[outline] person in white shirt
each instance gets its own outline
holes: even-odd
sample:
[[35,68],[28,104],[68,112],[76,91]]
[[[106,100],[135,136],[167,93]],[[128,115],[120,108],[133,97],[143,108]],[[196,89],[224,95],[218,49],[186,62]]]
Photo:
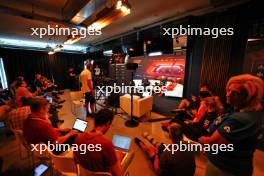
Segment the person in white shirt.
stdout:
[[95,72],[95,76],[99,76],[101,73],[101,71],[98,65],[97,64],[95,70],[94,68]]

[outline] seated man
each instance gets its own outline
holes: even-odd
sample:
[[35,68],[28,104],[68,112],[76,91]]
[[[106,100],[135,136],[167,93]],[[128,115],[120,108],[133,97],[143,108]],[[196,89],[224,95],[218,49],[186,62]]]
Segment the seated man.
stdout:
[[42,94],[42,91],[43,85],[41,81],[41,75],[40,74],[36,74],[35,77],[34,83],[35,89],[38,94],[38,95]]
[[[55,144],[55,143],[60,144],[64,143],[65,144],[72,144],[76,135],[78,132],[74,130],[67,129],[67,128],[63,129],[53,128],[48,118],[48,114],[50,106],[49,102],[46,99],[42,98],[33,98],[30,106],[31,112],[31,113],[28,118],[24,121],[23,130],[24,136],[27,142],[31,144],[36,144],[43,143],[48,144],[48,142]],[[58,154],[63,152],[65,151],[54,151],[54,154]]]
[[[163,150],[165,149],[165,145],[156,143],[155,146],[149,146],[145,145],[143,141],[142,142],[139,138],[135,138],[135,143],[147,154],[151,161],[153,165],[155,172],[160,176],[170,176],[174,175],[187,176],[193,176],[195,172],[195,162],[194,153],[189,151],[177,151],[172,154],[172,152],[167,150]],[[172,124],[169,128],[169,135],[172,142],[172,144],[179,144],[182,139],[183,139],[182,132],[180,126],[176,124]],[[152,139],[149,141],[154,145]]]
[[96,145],[100,145],[101,150],[97,151],[88,151],[84,154],[80,153],[80,151],[74,151],[74,155],[77,161],[85,168],[91,171],[100,172],[109,172],[114,176],[120,176],[122,175],[121,170],[120,157],[117,157],[114,147],[111,141],[103,135],[107,132],[111,125],[113,118],[113,112],[107,109],[101,109],[95,116],[94,122],[95,126],[94,130],[90,131],[92,132],[78,134],[78,135],[75,140],[75,143],[79,146],[83,144],[89,145],[90,144]]
[[16,90],[16,102],[19,107],[23,105],[22,104],[21,98],[23,97],[29,99],[30,99],[36,96],[36,94],[35,93],[31,93],[28,88],[27,83],[24,81],[18,81],[16,85],[17,89]]
[[23,81],[24,79],[24,77],[20,76],[18,76],[10,85],[10,91],[14,99],[16,96],[16,87],[17,89],[16,85],[18,81]]
[[23,124],[26,118],[27,119],[29,115],[30,114],[31,114],[30,106],[28,101],[22,97],[22,107],[20,107],[13,109],[10,113],[9,111],[8,118],[9,124],[12,128],[13,129],[18,130],[22,130],[23,128]]
[[208,131],[207,131],[212,122],[219,116],[221,115],[221,107],[218,107],[217,101],[216,101],[214,97],[208,97],[203,100],[205,111],[205,112],[203,116],[199,119],[196,117],[192,120],[188,120],[184,121],[184,122],[178,119],[174,119],[171,123],[177,123],[180,125],[181,125],[183,132],[187,137],[195,141],[197,141],[199,137],[206,135],[208,135]]

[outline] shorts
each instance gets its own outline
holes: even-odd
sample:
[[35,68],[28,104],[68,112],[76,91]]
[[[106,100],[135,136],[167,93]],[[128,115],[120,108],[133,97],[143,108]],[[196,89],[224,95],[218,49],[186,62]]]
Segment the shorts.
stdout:
[[92,96],[91,92],[86,92],[85,95],[85,103],[89,103],[94,104],[95,103],[95,99],[94,96]]

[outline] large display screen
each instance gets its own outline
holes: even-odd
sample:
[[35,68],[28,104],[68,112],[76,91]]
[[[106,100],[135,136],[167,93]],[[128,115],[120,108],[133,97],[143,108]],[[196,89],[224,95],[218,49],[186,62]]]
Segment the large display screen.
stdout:
[[166,91],[162,92],[162,95],[170,97],[182,97],[183,95],[184,80],[185,66],[185,55],[161,55],[163,56],[141,57],[136,57],[132,58],[134,63],[135,62],[139,64],[139,66],[135,74],[134,81],[136,85],[143,85],[146,80],[147,79],[151,86],[164,86],[166,87]]

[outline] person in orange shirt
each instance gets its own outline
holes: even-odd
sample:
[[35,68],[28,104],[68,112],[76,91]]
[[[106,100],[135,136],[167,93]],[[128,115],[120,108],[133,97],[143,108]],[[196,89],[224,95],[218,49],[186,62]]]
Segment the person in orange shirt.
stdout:
[[[95,95],[92,80],[92,75],[91,70],[92,72],[92,64],[90,62],[86,62],[85,65],[85,69],[81,72],[80,76],[80,80],[82,85],[81,89],[83,93],[84,95],[85,93],[85,103],[86,117],[90,116],[93,117],[95,110]],[[90,107],[91,113],[89,113],[89,105]]]

